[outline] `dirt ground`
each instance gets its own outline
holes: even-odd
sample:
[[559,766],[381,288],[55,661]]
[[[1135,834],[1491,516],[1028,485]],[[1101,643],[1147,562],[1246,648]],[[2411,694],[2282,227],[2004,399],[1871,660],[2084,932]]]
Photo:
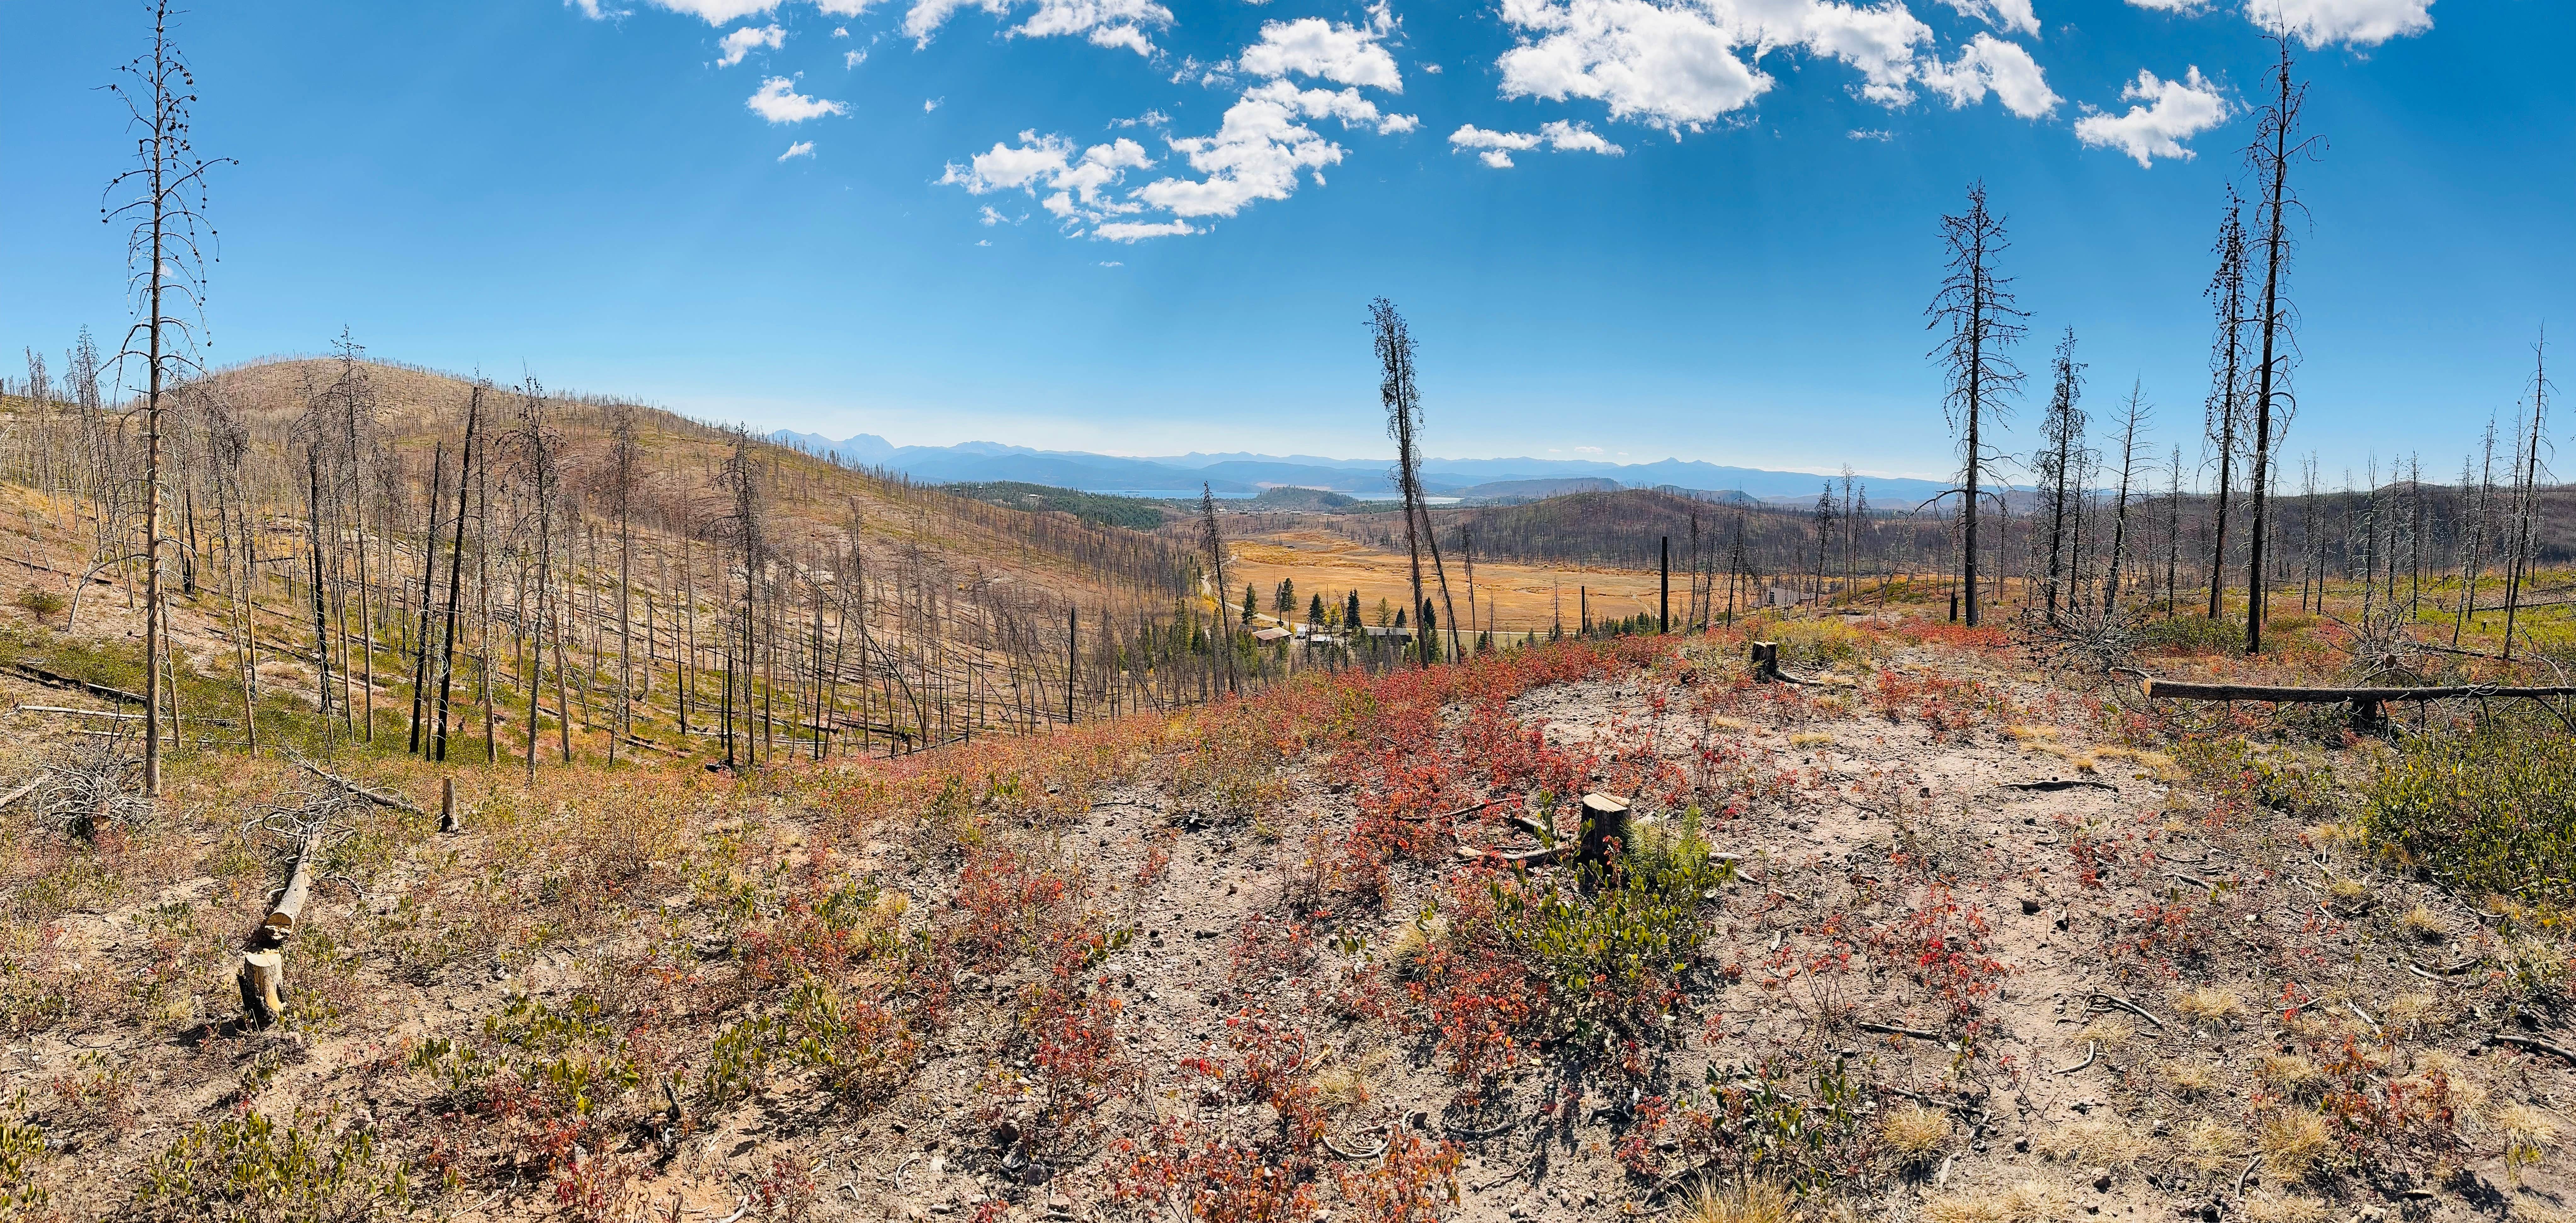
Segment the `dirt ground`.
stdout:
[[[1777,685],[1748,684],[1728,645],[1705,643],[1672,662],[1531,687],[1503,703],[1512,724],[1605,777],[1666,769],[1709,797],[1695,822],[1733,877],[1707,894],[1706,934],[1662,1019],[1608,1057],[1537,1042],[1484,1081],[1463,1077],[1411,993],[1470,873],[1457,848],[1521,848],[1530,792],[1502,792],[1393,863],[1379,897],[1336,900],[1318,873],[1384,803],[1308,752],[1285,755],[1248,802],[1214,801],[1189,752],[1019,801],[978,800],[983,841],[967,850],[870,813],[885,795],[830,769],[778,787],[631,773],[595,792],[511,796],[500,779],[467,779],[464,833],[398,821],[377,864],[318,891],[301,979],[329,1009],[265,1032],[235,1019],[225,944],[262,909],[269,873],[167,847],[106,904],[70,907],[13,950],[13,978],[70,989],[72,1022],[12,1027],[4,1084],[50,1135],[49,1210],[66,1219],[185,1216],[135,1194],[190,1129],[248,1113],[373,1134],[413,1170],[421,1208],[448,1219],[1165,1218],[1178,1198],[1121,1189],[1147,1136],[1185,1123],[1266,1134],[1278,1098],[1230,1095],[1246,1032],[1274,1020],[1297,1031],[1284,1081],[1310,1085],[1324,1127],[1314,1182],[1391,1163],[1382,1146],[1414,1137],[1455,1154],[1453,1202],[1436,1180],[1429,1213],[1462,1220],[1712,1216],[1691,1194],[1793,1111],[1845,1170],[1814,1189],[1841,1216],[1971,1223],[2141,1219],[2565,1219],[2576,1066],[2487,1037],[2528,1028],[2495,970],[2515,956],[2494,911],[2376,868],[2339,827],[2212,790],[2169,755],[2110,741],[2100,691],[2058,686],[2003,655],[1888,643]],[[998,845],[1073,883],[1093,942],[1074,1014],[1101,1013],[1098,1088],[1055,1125],[1028,1019],[1054,978],[1035,956],[961,962],[942,1015],[897,1071],[832,1080],[774,1063],[738,1095],[685,1096],[661,1084],[713,1080],[726,1030],[797,1007],[758,985],[759,966],[818,895],[863,879],[883,933],[973,939],[953,901]],[[498,1058],[538,1048],[526,1015],[605,1016],[589,1038],[647,1073],[605,1085],[563,1124],[567,1149],[526,1153],[549,1096],[532,1071],[521,1113],[461,1090],[470,1044]],[[1445,709],[1434,753],[1462,750],[1470,709]],[[906,988],[854,969],[847,999]],[[1361,1207],[1346,1186],[1336,1218],[1429,1217]],[[1636,794],[1640,818],[1678,823],[1687,814]],[[1780,1098],[1756,1117],[1719,1104]]]

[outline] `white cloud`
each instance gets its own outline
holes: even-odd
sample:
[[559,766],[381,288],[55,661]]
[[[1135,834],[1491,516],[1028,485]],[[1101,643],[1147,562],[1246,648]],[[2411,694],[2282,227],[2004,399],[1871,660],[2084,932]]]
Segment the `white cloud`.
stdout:
[[1855,129],[1847,133],[1847,138],[1858,141],[1886,142],[1893,139],[1892,131],[1881,129]]
[[815,145],[811,140],[792,143],[786,151],[779,156],[777,160],[782,163],[792,159],[801,157],[812,158],[815,153]]
[[2225,122],[2232,109],[2226,98],[2193,67],[2182,80],[2159,80],[2151,71],[2141,70],[2136,80],[2124,88],[2121,100],[2137,102],[2123,114],[2089,113],[2074,124],[2075,135],[2086,145],[2115,148],[2137,161],[2142,168],[2151,167],[2153,157],[2188,160],[2195,154],[2180,142]]
[[[712,25],[723,25],[747,16],[769,14],[782,0],[650,0],[655,6],[677,13],[698,16]],[[595,0],[584,0],[582,5],[586,12],[596,15]]]
[[2046,85],[2043,73],[2026,49],[1979,32],[1955,61],[1946,64],[1928,63],[1921,68],[1921,79],[1925,87],[1947,99],[1954,108],[1964,108],[1982,101],[1990,90],[2010,113],[2032,120],[2051,113],[2061,100]]
[[[1050,192],[1039,201],[1046,210],[1070,226],[1099,225],[1104,221],[1142,211],[1142,205],[1108,198],[1103,192],[1121,183],[1127,170],[1147,168],[1155,164],[1141,144],[1125,138],[1089,147],[1076,156],[1072,142],[1056,134],[1041,135],[1034,130],[1021,132],[1018,147],[997,143],[988,152],[973,156],[965,167],[950,163],[937,183],[961,186],[974,195],[1017,189],[1036,199],[1042,188]],[[988,205],[981,209],[984,225],[1007,219]]]
[[1096,265],[1105,268],[1112,268],[1123,267],[1123,261],[1101,261]]
[[729,67],[741,62],[751,50],[764,47],[774,49],[782,47],[785,37],[784,29],[776,24],[765,27],[742,27],[727,34],[719,42],[721,53],[717,63],[719,67]]
[[1132,242],[1155,237],[1187,235],[1202,232],[1183,221],[1175,220],[1166,222],[1117,222],[1101,225],[1094,232],[1094,236],[1111,241]]
[[1457,150],[1478,150],[1480,160],[1493,168],[1509,168],[1514,165],[1510,153],[1534,149],[1543,143],[1560,152],[1589,152],[1613,156],[1624,156],[1625,149],[1609,141],[1580,122],[1552,121],[1542,125],[1537,134],[1485,130],[1466,124],[1450,135],[1449,142]]
[[1364,86],[1401,94],[1401,76],[1392,55],[1379,43],[1377,30],[1327,22],[1319,18],[1304,18],[1288,22],[1268,22],[1262,27],[1260,41],[1245,49],[1236,61],[1244,71],[1267,77],[1280,77],[1293,72],[1348,85]]
[[2418,34],[2431,28],[2429,9],[2434,0],[2245,0],[2246,18],[2268,28],[2279,24],[2312,48],[2339,42],[2357,46],[2373,46],[2396,37]]
[[846,114],[846,104],[801,95],[794,91],[794,77],[772,77],[766,79],[760,88],[745,104],[772,124],[793,123],[828,115],[835,116]]
[[[1014,36],[1035,37],[1081,35],[1096,45],[1126,48],[1151,57],[1155,50],[1144,28],[1168,28],[1174,20],[1170,10],[1153,0],[1036,0],[1036,11],[1009,32]],[[971,6],[1001,18],[1009,15],[1019,0],[915,0],[902,22],[904,32],[922,45],[956,13]]]
[[863,49],[856,49],[844,53],[845,68],[854,69],[866,60],[867,52]]
[[922,106],[923,112],[928,113],[935,111],[945,99],[935,98],[933,99],[925,99]]
[[1510,168],[1513,164],[1509,153],[1534,148],[1540,143],[1540,137],[1534,134],[1485,130],[1469,125],[1464,125],[1449,136],[1449,144],[1460,150],[1481,150],[1480,159],[1493,168]]
[[1438,75],[1442,73],[1443,69],[1441,65],[1434,63],[1426,63],[1420,66],[1426,74],[1433,75]]
[[[1674,131],[1702,126],[1753,103],[1776,83],[1758,64],[1761,56],[1781,47],[1839,61],[1861,72],[1861,96],[1888,106],[1906,102],[1934,33],[1895,0],[1866,7],[1820,0],[1503,0],[1503,17],[1525,40],[1499,58],[1504,97],[1585,98],[1607,102],[1611,116]],[[2027,0],[1988,0],[2014,12]]]
[[833,16],[850,17],[862,16],[877,0],[816,0],[817,9],[824,14]]
[[1964,15],[1981,20],[1999,29],[2035,36],[2041,32],[2031,0],[1943,0],[1951,7]]
[[[1163,128],[1168,147],[1200,177],[1164,176],[1119,194],[1128,173],[1155,165],[1141,144],[1123,137],[1075,153],[1072,140],[1025,130],[1016,146],[998,143],[963,166],[949,164],[938,181],[978,194],[1015,189],[1027,192],[1070,231],[1122,242],[1203,232],[1196,219],[1232,216],[1255,201],[1285,199],[1296,191],[1302,174],[1322,186],[1322,170],[1343,160],[1345,149],[1307,125],[1312,121],[1334,119],[1346,129],[1369,128],[1382,135],[1409,133],[1420,126],[1416,115],[1385,112],[1357,86],[1399,89],[1394,63],[1377,41],[1395,28],[1384,4],[1373,6],[1366,29],[1312,21],[1266,24],[1262,39],[1245,53],[1245,71],[1272,78],[1243,90],[1211,136],[1169,135],[1169,117],[1156,110],[1111,126]],[[1579,124],[1558,124],[1566,148],[1613,147]],[[1286,77],[1292,73],[1352,84],[1344,89],[1301,88]],[[1230,73],[1231,61],[1214,70]]]
[[[2434,0],[2242,0],[2240,7],[2246,20],[2266,30],[2284,29],[2312,49],[2340,42],[2355,47],[2375,46],[2393,38],[2420,34],[2432,28],[2429,10]],[[2210,9],[2214,0],[2126,0],[2133,7],[2184,14],[2197,14]]]

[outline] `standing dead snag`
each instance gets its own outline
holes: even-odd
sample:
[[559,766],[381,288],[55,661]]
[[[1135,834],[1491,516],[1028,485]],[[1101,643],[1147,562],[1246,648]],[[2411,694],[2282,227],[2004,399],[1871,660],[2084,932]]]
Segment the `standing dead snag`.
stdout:
[[2241,375],[2244,329],[2247,323],[2245,300],[2248,253],[2241,203],[2232,187],[2215,248],[2220,263],[2205,294],[2216,304],[2217,334],[2212,354],[2213,385],[2207,407],[2207,438],[2215,445],[2216,497],[2212,512],[2212,547],[2207,617],[2215,621],[2220,615],[2224,581],[2226,525],[2229,512],[2233,467],[2245,398]]
[[2278,50],[2275,100],[2261,112],[2256,139],[2246,152],[2249,166],[2267,180],[2267,191],[2258,216],[2263,228],[2265,275],[2258,325],[2260,347],[2249,480],[2252,509],[2249,541],[2246,652],[2261,653],[2265,601],[2263,585],[2271,450],[2276,440],[2276,407],[2279,413],[2278,428],[2286,428],[2290,407],[2286,377],[2294,346],[2288,334],[2290,310],[2280,294],[2290,252],[2287,212],[2304,207],[2289,188],[2287,170],[2291,160],[2312,155],[2320,137],[2296,138],[2306,85],[2294,81],[2289,33],[2283,28],[2272,33]]
[[1951,256],[1947,274],[1928,312],[1931,329],[1947,325],[1949,335],[1931,354],[1948,369],[1950,385],[1943,404],[1954,429],[1961,434],[1963,480],[1961,488],[1962,570],[1967,625],[1974,627],[1982,623],[1977,583],[1980,476],[1987,457],[1983,427],[2004,410],[2003,397],[2018,388],[2023,375],[2004,353],[2025,334],[2027,313],[2016,308],[2009,278],[1996,276],[1992,262],[2010,246],[2001,219],[1988,212],[1984,183],[1971,184],[1965,213],[1941,218],[1943,238]]
[[166,624],[161,581],[163,406],[170,375],[199,368],[187,351],[193,339],[190,323],[171,312],[182,305],[201,319],[205,259],[197,237],[210,167],[228,160],[210,162],[195,155],[191,136],[195,83],[191,66],[172,40],[170,0],[156,0],[152,49],[122,67],[130,81],[108,87],[128,107],[131,125],[141,128],[136,165],[109,182],[108,193],[139,183],[142,194],[123,205],[102,211],[103,223],[125,216],[135,219],[128,246],[131,285],[143,310],[116,359],[139,357],[146,362],[145,670],[146,714],[142,783],[146,800],[157,798]]

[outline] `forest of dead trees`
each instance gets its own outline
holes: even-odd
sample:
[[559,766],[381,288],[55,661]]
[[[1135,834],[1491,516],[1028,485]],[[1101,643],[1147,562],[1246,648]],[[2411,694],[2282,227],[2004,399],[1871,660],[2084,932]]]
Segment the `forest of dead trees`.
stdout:
[[[415,753],[519,761],[681,753],[747,766],[789,756],[901,752],[960,738],[1198,700],[1284,671],[1285,651],[1261,652],[1203,597],[1206,553],[1142,534],[986,505],[797,453],[732,430],[601,398],[552,394],[532,379],[509,388],[370,361],[346,336],[334,356],[219,370],[170,387],[164,417],[164,575],[178,616],[164,680],[184,696],[219,682],[227,707],[197,701],[172,711],[179,723],[235,724],[250,747],[288,709],[314,716],[336,741],[401,739]],[[28,605],[66,632],[91,628],[105,608],[139,609],[146,593],[144,456],[132,404],[115,402],[85,333],[55,369],[30,349],[25,377],[6,379],[6,478],[31,490],[20,526]],[[59,567],[37,555],[40,539],[79,558]]]

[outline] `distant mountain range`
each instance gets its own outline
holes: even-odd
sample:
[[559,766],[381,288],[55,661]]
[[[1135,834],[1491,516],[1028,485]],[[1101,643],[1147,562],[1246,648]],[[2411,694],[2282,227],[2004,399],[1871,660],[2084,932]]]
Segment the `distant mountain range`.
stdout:
[[[925,483],[1020,482],[1091,492],[1154,496],[1195,495],[1203,483],[1217,494],[1242,498],[1276,487],[1315,488],[1367,499],[1395,497],[1388,461],[1229,453],[1133,458],[975,442],[942,447],[895,446],[869,433],[841,439],[781,430],[772,440],[848,462],[900,472]],[[1638,464],[1552,459],[1430,459],[1424,459],[1422,478],[1426,493],[1444,496],[1515,498],[1610,487],[1654,488],[1707,493],[1740,493],[1753,500],[1796,503],[1813,500],[1828,477],[1817,473],[1775,471],[1677,460]],[[1903,478],[1870,478],[1865,481],[1879,509],[1907,508],[1944,490],[1940,482]]]

